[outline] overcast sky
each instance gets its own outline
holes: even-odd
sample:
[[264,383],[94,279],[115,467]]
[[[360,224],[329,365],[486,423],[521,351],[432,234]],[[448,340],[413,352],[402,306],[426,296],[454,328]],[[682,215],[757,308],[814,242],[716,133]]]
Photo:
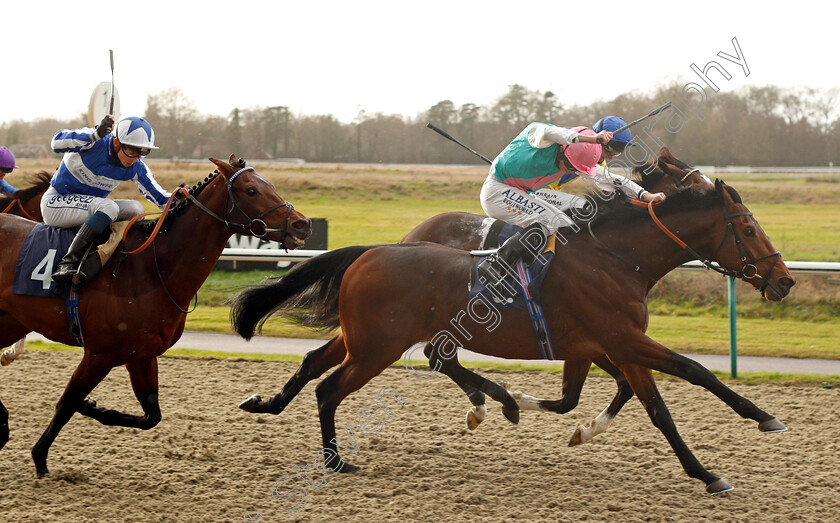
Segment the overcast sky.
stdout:
[[[716,59],[733,77],[728,81],[713,71],[711,75],[723,92],[745,85],[809,86],[827,88],[840,86],[838,8],[837,2],[654,2],[642,0],[611,2],[543,0],[538,2],[450,1],[241,1],[80,3],[10,0],[1,8],[2,72],[0,122],[49,116],[68,118],[87,112],[92,91],[101,82],[111,80],[108,49],[114,49],[116,82],[123,116],[144,113],[147,97],[177,85],[204,114],[228,115],[234,107],[287,105],[294,114],[331,114],[348,123],[361,111],[414,116],[438,102],[489,104],[516,82],[532,90],[552,90],[564,104],[586,104],[633,90],[646,91],[667,80],[698,81],[691,64],[701,67]],[[731,39],[736,37],[750,73],[716,54],[737,55]]]

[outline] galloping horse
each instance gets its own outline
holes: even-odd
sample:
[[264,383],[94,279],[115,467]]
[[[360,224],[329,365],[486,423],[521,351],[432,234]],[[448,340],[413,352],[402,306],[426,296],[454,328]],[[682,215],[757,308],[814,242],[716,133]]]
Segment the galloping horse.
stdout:
[[[588,360],[566,360],[563,367],[562,396],[559,401],[541,400],[517,394],[515,399],[501,386],[460,365],[456,354],[447,359],[439,358],[434,355],[431,344],[427,344],[424,351],[432,367],[447,367],[443,372],[465,391],[473,406],[467,413],[467,426],[473,431],[485,418],[485,393],[503,404],[503,415],[512,420],[519,415],[514,407],[517,403],[520,409],[542,409],[560,413],[568,412],[577,406],[582,388],[592,362]],[[403,238],[400,243],[426,241],[470,251],[480,248],[485,233],[495,220],[479,214],[460,212],[448,212],[432,217],[416,227]],[[346,357],[346,348],[334,338],[306,356],[297,370],[279,393],[266,400],[256,394],[239,405],[241,409],[251,412],[269,412],[278,415],[309,381],[316,379],[332,367],[339,364]],[[633,172],[641,179],[640,184],[648,191],[672,194],[682,187],[712,187],[711,182],[696,169],[675,158],[666,147],[662,147],[656,160],[637,167]],[[605,355],[594,362],[616,379],[618,390],[613,400],[597,419],[576,428],[570,440],[570,445],[577,445],[588,441],[607,429],[624,404],[632,398],[633,393],[626,379]]]
[[[50,185],[51,175],[44,171],[41,171],[35,175],[35,183],[25,188],[15,191],[12,196],[0,198],[0,212],[12,214],[19,216],[38,222],[43,221],[40,205],[41,198]],[[24,353],[25,347],[25,336],[13,344],[12,352],[16,353],[16,357]],[[3,443],[0,443],[0,448],[2,448]]]
[[[161,418],[158,400],[158,375],[157,358],[175,343],[183,332],[188,305],[213,268],[232,233],[260,236],[276,241],[288,249],[299,248],[311,233],[310,221],[279,196],[271,183],[231,154],[230,163],[210,158],[219,169],[189,191],[187,198],[158,220],[131,228],[125,240],[126,248],[135,248],[150,237],[151,227],[161,230],[148,249],[121,260],[115,255],[104,265],[100,274],[82,288],[79,299],[80,321],[84,336],[84,355],[57,404],[52,420],[32,451],[38,477],[47,475],[47,453],[54,439],[76,411],[103,424],[148,429],[158,424]],[[64,299],[60,297],[38,297],[13,294],[12,289],[16,260],[23,241],[35,224],[14,216],[0,216],[0,242],[4,247],[0,260],[0,345],[9,343],[34,330],[57,342],[74,345],[68,326]],[[132,415],[102,408],[86,397],[112,368],[126,365],[134,392],[144,411],[144,415]],[[8,439],[8,411],[0,406],[0,449]]]
[[[683,442],[655,385],[652,370],[672,374],[708,389],[742,417],[757,421],[762,432],[784,431],[785,425],[727,387],[701,365],[668,349],[645,335],[648,319],[645,299],[651,283],[694,257],[716,261],[722,271],[748,281],[770,301],[783,300],[795,282],[780,256],[734,189],[717,180],[713,188],[700,191],[687,188],[672,195],[654,211],[651,205],[646,210],[620,203],[605,206],[591,225],[592,235],[580,234],[568,238],[576,256],[553,256],[541,294],[549,328],[561,341],[555,349],[558,359],[592,360],[605,356],[624,374],[655,425],[664,434],[688,475],[704,482],[709,493],[726,492],[734,487],[706,470]],[[335,412],[342,400],[384,370],[414,344],[433,340],[434,350],[444,359],[453,347],[453,338],[441,335],[455,318],[464,334],[454,343],[478,352],[504,358],[539,359],[543,357],[536,344],[522,344],[520,340],[533,335],[529,314],[519,310],[496,310],[489,299],[469,298],[466,292],[475,260],[469,253],[430,243],[351,247],[328,252],[294,267],[284,276],[239,294],[231,311],[237,333],[249,339],[270,314],[279,312],[301,323],[320,328],[342,327],[343,344],[348,354],[339,367],[316,387],[325,463],[336,471],[351,472],[359,469],[341,460],[336,447]]]
[[18,190],[8,197],[0,197],[0,213],[8,213],[24,217],[37,222],[42,222],[43,219],[40,208],[40,203],[41,197],[50,185],[51,175],[44,171],[41,171],[35,175],[36,181],[28,187]]

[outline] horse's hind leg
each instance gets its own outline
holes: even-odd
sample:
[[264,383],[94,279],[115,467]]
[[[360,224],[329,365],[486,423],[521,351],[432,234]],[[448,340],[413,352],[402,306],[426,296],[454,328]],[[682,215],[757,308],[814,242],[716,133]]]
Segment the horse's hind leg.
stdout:
[[[504,387],[477,374],[461,366],[457,359],[457,353],[448,358],[440,354],[439,348],[429,344],[424,351],[429,358],[431,368],[439,367],[439,371],[448,376],[466,392],[469,397],[473,390],[482,396],[473,395],[469,399],[483,400],[483,392],[503,405],[502,412],[506,419],[515,424],[519,422],[519,406],[516,401]],[[470,424],[470,419],[468,414],[468,427]],[[475,426],[482,421],[478,420]],[[482,401],[479,405],[484,405]]]
[[32,456],[35,464],[38,477],[43,477],[48,473],[47,458],[50,447],[60,431],[82,404],[87,395],[106,377],[114,365],[110,358],[102,355],[90,356],[87,352],[71,377],[63,393],[56,406],[54,415],[49,425],[32,449]]
[[275,395],[270,400],[263,400],[259,394],[255,394],[239,404],[239,408],[251,413],[267,413],[280,414],[290,402],[304,387],[308,382],[321,376],[328,370],[342,362],[346,356],[346,349],[343,336],[339,335],[320,347],[308,353],[295,373],[287,382],[280,393]]
[[[447,374],[455,384],[459,386],[466,394],[473,406],[466,414],[466,421],[469,430],[475,430],[479,424],[483,421],[486,415],[486,399],[485,394],[472,386],[462,382]],[[424,349],[424,353],[430,361],[430,367],[431,365],[433,345],[429,342]],[[460,365],[457,359],[457,353],[452,358],[455,365]],[[443,361],[439,370],[443,370]]]
[[5,445],[9,439],[8,412],[8,411],[0,400],[0,451]]
[[611,375],[616,381],[618,389],[612,401],[596,418],[577,428],[573,434],[569,442],[569,446],[575,446],[589,441],[597,435],[607,430],[618,413],[623,407],[633,396],[633,391],[623,373],[604,355],[592,361],[597,365]]
[[[335,424],[335,413],[338,406],[344,398],[361,387],[374,377],[382,372],[391,363],[383,358],[378,361],[361,361],[350,357],[316,387],[316,392],[321,426],[324,457],[324,465],[336,471],[344,473],[357,471],[361,469],[344,461],[339,455],[338,451]],[[355,435],[350,425],[348,425],[347,438],[342,444],[342,448],[348,445],[354,454],[358,451]]]
[[128,414],[113,410],[107,409],[97,406],[96,401],[89,398],[84,400],[78,410],[80,414],[93,418],[104,425],[113,426],[121,426],[146,430],[153,428],[161,421],[161,415],[158,398],[158,372],[157,357],[126,364],[133,390],[144,411],[144,416]]
[[703,481],[706,485],[706,491],[714,495],[734,489],[729,483],[707,471],[691,452],[678,433],[671,416],[657,389],[650,369],[637,365],[625,365],[621,367],[635,393],[643,404],[654,425],[663,433],[680,461],[685,471],[689,476]]

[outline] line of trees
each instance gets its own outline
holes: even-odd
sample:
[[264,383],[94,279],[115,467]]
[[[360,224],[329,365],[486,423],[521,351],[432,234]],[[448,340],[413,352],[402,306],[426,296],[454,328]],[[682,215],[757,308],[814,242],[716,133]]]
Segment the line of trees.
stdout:
[[[486,106],[443,100],[414,117],[361,111],[351,123],[342,123],[331,115],[295,115],[287,106],[234,108],[227,117],[202,114],[185,92],[176,87],[148,97],[144,117],[154,126],[160,151],[155,152],[156,157],[197,158],[234,154],[250,159],[300,158],[310,162],[327,162],[469,164],[483,161],[425,128],[426,121],[434,123],[484,155],[493,158],[527,123],[538,121],[567,126],[591,125],[604,115],[618,115],[631,122],[666,101],[678,99],[683,84],[673,81],[646,92],[628,92],[608,101],[600,101],[587,105],[565,106],[557,95],[512,84],[506,93]],[[840,165],[840,88],[822,89],[745,86],[735,91],[709,94],[702,107],[695,111],[682,111],[683,123],[678,133],[669,131],[665,122],[679,111],[679,106],[633,128],[634,138],[655,152],[662,143],[672,148],[678,156],[696,165],[809,166]],[[38,119],[30,122],[19,120],[0,123],[0,144],[42,144],[47,146],[56,129],[86,126],[86,114],[72,120]]]

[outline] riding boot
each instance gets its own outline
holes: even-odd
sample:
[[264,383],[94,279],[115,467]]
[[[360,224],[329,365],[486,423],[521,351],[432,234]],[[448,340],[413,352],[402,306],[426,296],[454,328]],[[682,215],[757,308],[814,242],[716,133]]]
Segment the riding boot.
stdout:
[[477,268],[479,272],[487,281],[489,286],[498,289],[507,274],[515,271],[516,264],[521,257],[526,268],[533,263],[542,251],[547,242],[546,235],[542,227],[538,223],[534,223],[514,234],[501,246],[495,254],[481,262]]

